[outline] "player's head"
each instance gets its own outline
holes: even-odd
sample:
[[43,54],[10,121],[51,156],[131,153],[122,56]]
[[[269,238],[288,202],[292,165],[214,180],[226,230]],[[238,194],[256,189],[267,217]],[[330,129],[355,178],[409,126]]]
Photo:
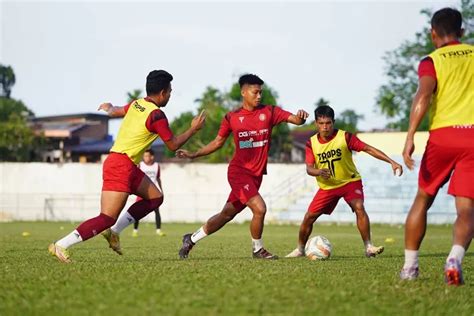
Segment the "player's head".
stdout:
[[334,110],[329,106],[325,105],[321,105],[316,108],[314,112],[315,118],[315,123],[319,133],[321,136],[326,137],[330,136],[334,130],[335,117]]
[[431,20],[431,33],[432,39],[434,44],[437,48],[445,44],[445,42],[450,40],[462,38],[464,31],[462,27],[462,17],[461,13],[457,10],[452,8],[444,8],[435,12]]
[[148,149],[144,152],[143,156],[143,160],[145,164],[153,164],[154,162],[154,151],[152,149]]
[[171,86],[171,82],[173,78],[171,74],[164,70],[152,70],[148,75],[146,79],[146,91],[148,96],[157,98],[160,107],[164,107],[169,101],[172,89]]
[[241,89],[241,93],[244,103],[253,107],[259,106],[261,100],[262,94],[262,86],[265,82],[256,75],[252,74],[244,74],[239,79],[239,84]]

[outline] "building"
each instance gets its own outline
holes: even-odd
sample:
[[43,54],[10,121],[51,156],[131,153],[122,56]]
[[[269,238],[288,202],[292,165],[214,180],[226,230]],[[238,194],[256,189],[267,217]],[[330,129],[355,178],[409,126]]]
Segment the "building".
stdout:
[[[42,161],[47,162],[100,162],[109,151],[113,144],[113,137],[109,133],[109,120],[112,119],[108,115],[92,113],[82,113],[78,114],[40,117],[32,119],[32,127],[37,135],[43,135],[47,141],[47,148],[41,153]],[[156,153],[157,159],[162,157],[164,149],[163,143],[159,138],[152,146]]]

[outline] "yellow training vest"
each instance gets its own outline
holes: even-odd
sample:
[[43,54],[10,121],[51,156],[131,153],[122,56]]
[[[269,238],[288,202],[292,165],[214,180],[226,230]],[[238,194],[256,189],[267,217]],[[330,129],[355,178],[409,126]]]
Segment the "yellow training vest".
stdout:
[[149,115],[152,111],[159,108],[154,103],[146,101],[145,99],[140,99],[131,103],[129,109],[124,118],[119,130],[118,136],[110,152],[122,153],[126,154],[135,164],[139,163],[145,150],[158,138],[158,135],[151,132],[146,128],[146,122]]
[[320,169],[329,169],[331,173],[331,177],[327,180],[320,176],[316,177],[317,182],[320,188],[326,190],[338,188],[343,186],[348,183],[357,181],[361,179],[361,177],[357,170],[352,158],[352,152],[348,147],[345,137],[345,131],[341,130],[338,130],[336,135],[330,142],[323,144],[318,141],[318,134],[317,134],[310,138],[313,153],[315,158],[315,168]]
[[465,44],[458,44],[456,45],[450,45],[437,49],[429,55],[433,61],[436,72],[437,80],[437,88],[433,98],[430,110],[430,130],[444,127],[461,125],[470,125],[474,124],[474,46]]

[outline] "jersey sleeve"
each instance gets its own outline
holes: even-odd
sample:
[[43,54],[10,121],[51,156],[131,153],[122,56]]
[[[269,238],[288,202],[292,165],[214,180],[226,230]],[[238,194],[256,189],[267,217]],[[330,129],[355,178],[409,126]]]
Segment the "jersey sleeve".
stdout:
[[306,142],[305,151],[305,163],[307,164],[314,165],[315,163],[315,159],[311,143],[311,139]]
[[218,133],[218,136],[225,138],[227,138],[230,134],[232,131],[232,129],[230,123],[230,115],[228,112],[222,120]]
[[289,112],[284,110],[280,107],[276,106],[272,106],[272,126],[278,125],[279,124],[283,122],[287,122],[288,118],[293,114]]
[[161,110],[157,109],[151,112],[148,117],[146,123],[146,128],[151,132],[159,135],[163,141],[168,141],[172,139],[174,135],[170,129],[168,121],[164,113]]
[[348,146],[349,150],[359,152],[364,150],[366,146],[366,143],[362,142],[357,136],[351,133],[347,132],[345,134],[346,142]]
[[129,103],[124,106],[125,115],[127,113],[132,103],[132,102]]
[[429,57],[425,57],[420,63],[418,67],[418,78],[420,78],[424,76],[429,76],[435,78],[433,79],[437,79],[436,71],[434,65],[433,60]]

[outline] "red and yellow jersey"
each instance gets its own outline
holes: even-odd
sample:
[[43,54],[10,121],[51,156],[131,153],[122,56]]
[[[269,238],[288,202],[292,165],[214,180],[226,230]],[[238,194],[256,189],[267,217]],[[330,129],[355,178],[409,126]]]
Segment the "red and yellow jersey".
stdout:
[[227,113],[222,122],[218,135],[226,139],[232,132],[235,145],[235,153],[229,165],[229,173],[244,173],[255,176],[260,176],[266,173],[266,168],[271,139],[272,127],[286,121],[292,114],[284,110],[277,106],[267,105],[260,105],[252,111],[241,108],[232,112]]
[[110,152],[113,152],[126,154],[135,164],[139,164],[145,150],[150,147],[153,142],[160,136],[163,141],[167,141],[173,137],[173,135],[169,128],[168,120],[163,112],[150,100],[146,99],[137,99],[125,108],[126,112],[115,142]]
[[437,49],[429,55],[434,65],[437,82],[437,86],[435,91],[430,109],[430,130],[451,126],[462,127],[474,125],[474,46],[466,44],[457,44],[455,45],[448,45]]
[[[324,142],[318,138],[318,133],[310,138],[310,146],[314,160],[309,159],[307,154],[306,163],[309,164],[314,163],[314,167],[318,169],[329,169],[331,173],[331,176],[328,180],[321,177],[315,177],[320,188],[324,190],[328,190],[341,187],[348,183],[362,180],[353,161],[352,154],[352,149],[359,151],[365,147],[365,144],[352,135],[342,130],[337,130],[334,137],[329,142]],[[346,135],[355,140],[348,140],[347,142]],[[349,147],[348,143],[353,145]]]

